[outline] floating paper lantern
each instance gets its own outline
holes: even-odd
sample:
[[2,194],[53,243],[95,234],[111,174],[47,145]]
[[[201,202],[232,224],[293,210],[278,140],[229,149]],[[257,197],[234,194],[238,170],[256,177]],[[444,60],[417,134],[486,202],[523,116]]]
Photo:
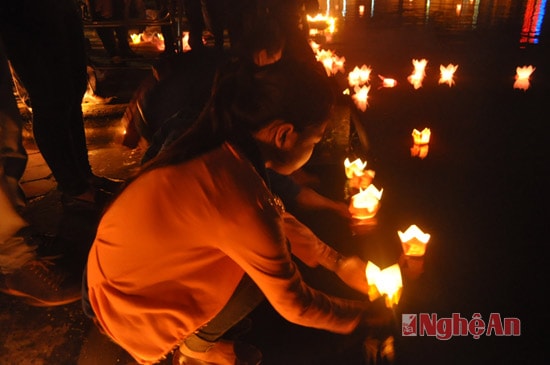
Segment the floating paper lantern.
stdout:
[[440,65],[440,75],[439,84],[447,83],[450,88],[455,83],[453,78],[454,74],[458,67],[458,65],[457,65],[450,64],[446,66]]
[[344,72],[345,58],[337,56],[333,51],[320,49],[316,53],[316,59],[323,64],[328,76],[336,75],[339,72]]
[[361,87],[355,86],[354,90],[355,94],[353,96],[352,94],[352,99],[359,110],[360,109],[361,111],[365,111],[368,105],[368,94],[370,90],[370,86],[365,85]]
[[425,128],[421,131],[416,130],[418,129],[414,129],[412,133],[413,141],[413,145],[411,148],[411,156],[415,157],[424,158],[428,155],[429,148],[428,142],[429,144],[431,136],[431,131],[429,128]]
[[363,161],[359,158],[351,162],[348,157],[344,162],[345,172],[346,176],[348,179],[348,187],[358,189],[366,189],[371,183],[375,175],[375,171],[371,170],[365,170],[367,165],[367,161]]
[[420,59],[422,60],[414,59],[412,61],[414,68],[414,70],[412,74],[408,77],[408,81],[412,84],[415,89],[422,87],[422,82],[426,75],[425,73],[425,69],[428,62],[426,59]]
[[425,254],[427,244],[430,239],[431,235],[422,231],[419,227],[415,225],[411,225],[405,232],[398,231],[398,235],[401,241],[403,250],[406,256],[412,256],[419,257]]
[[349,209],[352,217],[360,220],[373,218],[376,214],[379,209],[380,204],[380,200],[383,192],[383,189],[378,190],[372,183],[364,190],[360,189],[359,193],[352,196]]
[[396,80],[391,78],[387,78],[383,76],[379,75],[380,80],[381,78],[382,83],[381,87],[386,88],[392,88],[396,86],[397,85],[397,81]]
[[423,144],[428,144],[430,141],[431,135],[431,131],[429,128],[425,128],[421,131],[417,130],[418,129],[413,129],[412,134],[414,144],[422,145]]
[[361,86],[368,83],[370,78],[371,70],[371,68],[365,65],[364,65],[360,68],[356,66],[348,75],[348,82],[351,87],[360,86]]
[[344,162],[345,170],[346,177],[349,179],[353,178],[355,176],[361,176],[364,174],[364,170],[367,165],[367,161],[363,161],[359,158],[355,159],[354,161],[350,162],[349,158],[346,158]]
[[381,296],[386,296],[386,305],[389,309],[398,304],[401,295],[403,283],[402,282],[402,277],[400,267],[398,264],[394,264],[382,270],[375,264],[368,260],[366,267],[366,276],[369,287],[368,294],[370,300],[372,301]]
[[536,68],[530,65],[530,66],[517,67],[516,69],[516,73],[514,87],[516,89],[527,90],[530,86],[530,78],[531,74],[535,71]]

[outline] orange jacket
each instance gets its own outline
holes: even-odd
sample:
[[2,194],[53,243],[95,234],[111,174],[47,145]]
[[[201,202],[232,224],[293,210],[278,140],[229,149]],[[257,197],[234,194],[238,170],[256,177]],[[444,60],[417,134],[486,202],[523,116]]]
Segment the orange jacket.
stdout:
[[160,168],[144,174],[129,185],[110,207],[102,218],[88,260],[87,273],[90,302],[99,322],[107,334],[142,364],[156,363],[189,335],[212,319],[225,305],[245,272],[252,278],[278,313],[293,323],[340,333],[349,333],[356,327],[365,303],[330,297],[306,285],[292,260],[287,241],[288,237],[295,255],[309,265],[315,266],[328,258],[332,250],[289,214],[280,212],[267,186],[249,161],[231,145],[225,144],[219,148],[182,164]]

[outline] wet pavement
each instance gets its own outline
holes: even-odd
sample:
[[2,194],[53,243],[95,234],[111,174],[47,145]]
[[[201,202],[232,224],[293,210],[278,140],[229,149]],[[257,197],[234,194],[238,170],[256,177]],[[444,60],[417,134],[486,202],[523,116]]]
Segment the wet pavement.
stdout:
[[[405,277],[403,294],[396,312],[395,347],[397,364],[548,364],[549,356],[543,341],[549,318],[543,300],[548,278],[545,219],[548,213],[548,107],[550,61],[546,37],[540,36],[540,44],[520,45],[521,24],[490,19],[489,9],[480,8],[479,16],[491,21],[474,26],[457,22],[452,32],[441,26],[445,8],[432,22],[412,16],[414,9],[396,14],[388,9],[378,18],[348,17],[332,40],[322,45],[346,58],[346,72],[367,63],[373,69],[368,109],[359,113],[350,100],[342,104],[336,125],[351,127],[353,151],[349,145],[322,148],[305,170],[318,179],[312,185],[328,196],[343,200],[345,180],[341,158],[350,154],[365,159],[376,174],[373,184],[384,189],[380,210],[372,227],[354,235],[348,224],[327,213],[296,213],[326,242],[349,254],[356,254],[384,268],[396,262],[401,250],[397,232],[414,223],[432,235],[424,261],[424,273],[418,278]],[[101,335],[83,314],[79,303],[53,308],[31,308],[17,299],[0,294],[0,364],[95,365],[132,364],[132,359],[121,349]],[[83,105],[92,167],[97,174],[125,179],[138,167],[142,151],[121,146],[123,127],[119,121],[138,83],[148,75],[155,53],[144,48],[145,59],[132,61],[127,68],[98,67],[98,93],[116,97],[109,105]],[[350,339],[293,325],[281,320],[266,303],[252,313],[253,328],[243,339],[263,349],[266,365],[364,364],[361,346]],[[66,245],[58,248],[72,258],[65,264],[76,272],[82,266],[98,217],[63,214],[53,178],[38,152],[27,127],[25,143],[30,160],[21,185],[29,199],[28,219],[44,232],[60,234],[68,239]],[[471,332],[442,341],[432,336],[402,337],[400,315],[404,313],[429,313],[445,319],[456,313],[470,321],[477,312],[487,323],[491,313],[521,320],[521,336],[482,335],[476,339]],[[303,269],[306,280],[337,295],[354,296],[325,271]],[[427,158],[410,157],[411,130],[431,127],[432,138]],[[428,58],[427,78],[418,90],[406,81],[414,59]],[[516,66],[536,65],[529,90],[513,89]],[[453,87],[438,83],[439,64],[459,64]],[[378,75],[397,79],[396,88],[379,88]],[[348,86],[343,73],[334,76],[343,89]],[[109,65],[94,46],[99,64]],[[352,133],[359,127],[361,138]]]

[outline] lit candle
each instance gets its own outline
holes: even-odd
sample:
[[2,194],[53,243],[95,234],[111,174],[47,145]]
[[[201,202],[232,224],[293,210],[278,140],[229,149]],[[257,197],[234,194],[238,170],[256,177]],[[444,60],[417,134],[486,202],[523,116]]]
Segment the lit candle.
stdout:
[[354,91],[354,95],[352,95],[352,99],[359,110],[360,109],[361,111],[365,111],[368,105],[368,94],[370,90],[370,86],[365,85],[361,87],[355,85]]
[[530,66],[517,67],[516,69],[516,73],[514,87],[516,89],[521,89],[525,91],[526,90],[530,87],[530,78],[531,74],[535,71],[536,68],[530,65]]
[[337,56],[333,51],[327,50],[319,49],[316,54],[316,59],[322,63],[328,76],[332,76],[339,72],[343,72],[344,70],[345,58]]
[[426,75],[425,73],[425,69],[428,61],[425,59],[418,60],[413,58],[412,62],[414,67],[414,70],[412,74],[408,77],[408,81],[413,85],[415,89],[422,87],[422,82]]
[[367,165],[367,161],[363,161],[359,158],[356,159],[352,162],[350,162],[349,158],[346,158],[344,162],[345,169],[345,173],[348,179],[350,179],[354,177],[355,176],[361,176],[364,174],[364,170]]
[[420,131],[415,128],[412,132],[412,135],[414,144],[422,145],[423,144],[428,144],[430,141],[431,134],[431,130],[427,127]]
[[458,65],[448,64],[450,65],[446,66],[440,65],[440,75],[439,84],[447,83],[450,88],[455,83],[453,78],[454,74],[458,67]]
[[356,66],[348,75],[348,81],[349,85],[353,87],[357,86],[361,86],[368,83],[369,82],[370,76],[372,70],[368,66],[364,65],[360,68]]
[[412,135],[413,139],[413,145],[410,150],[413,157],[418,157],[422,159],[426,157],[428,153],[429,149],[428,143],[430,142],[431,132],[430,128],[425,128],[421,131],[416,130],[418,129],[413,129]]
[[386,305],[389,309],[398,304],[401,294],[403,284],[402,281],[402,277],[400,267],[398,264],[394,264],[382,270],[375,264],[368,260],[366,267],[366,276],[369,287],[368,294],[370,300],[372,301],[376,299],[380,296],[386,296]]
[[383,192],[383,189],[378,190],[372,183],[364,190],[360,189],[359,193],[352,196],[349,209],[352,217],[360,220],[373,218],[376,214],[379,208],[380,202],[381,197]]
[[130,37],[131,39],[133,44],[139,44],[141,41],[141,34],[132,33],[131,35],[130,33]]
[[403,250],[406,256],[412,256],[419,257],[425,254],[427,244],[430,239],[431,235],[422,231],[419,227],[415,225],[411,225],[405,232],[398,231],[398,235],[401,241]]
[[380,78],[382,82],[382,86],[380,87],[387,88],[392,88],[396,86],[397,85],[397,81],[396,80],[391,78],[387,78],[383,76],[379,75],[379,79]]
[[348,185],[350,188],[361,189],[366,189],[371,183],[375,175],[375,171],[371,170],[365,170],[367,165],[367,161],[363,161],[359,158],[351,162],[348,157],[344,162],[345,169],[345,173],[348,179]]

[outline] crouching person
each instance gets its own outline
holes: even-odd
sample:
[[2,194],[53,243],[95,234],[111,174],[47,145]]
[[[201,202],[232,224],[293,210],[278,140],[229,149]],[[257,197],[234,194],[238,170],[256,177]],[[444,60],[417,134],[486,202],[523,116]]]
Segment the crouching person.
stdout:
[[365,263],[357,257],[343,257],[322,242],[285,211],[281,201],[271,193],[266,167],[287,176],[308,162],[315,145],[322,139],[333,100],[326,76],[295,62],[282,60],[264,67],[243,64],[221,79],[207,106],[193,127],[143,167],[107,210],[102,218],[88,259],[84,289],[84,308],[105,333],[142,364],[153,364],[175,349],[174,362],[182,364],[259,364],[262,353],[253,347],[221,339],[223,335],[245,317],[265,298],[283,318],[299,325],[345,334],[353,333],[371,325],[389,323],[392,313],[365,300],[351,300],[333,297],[310,287],[303,280],[292,258],[292,253],[310,266],[321,265],[333,271],[348,285],[366,293]]

